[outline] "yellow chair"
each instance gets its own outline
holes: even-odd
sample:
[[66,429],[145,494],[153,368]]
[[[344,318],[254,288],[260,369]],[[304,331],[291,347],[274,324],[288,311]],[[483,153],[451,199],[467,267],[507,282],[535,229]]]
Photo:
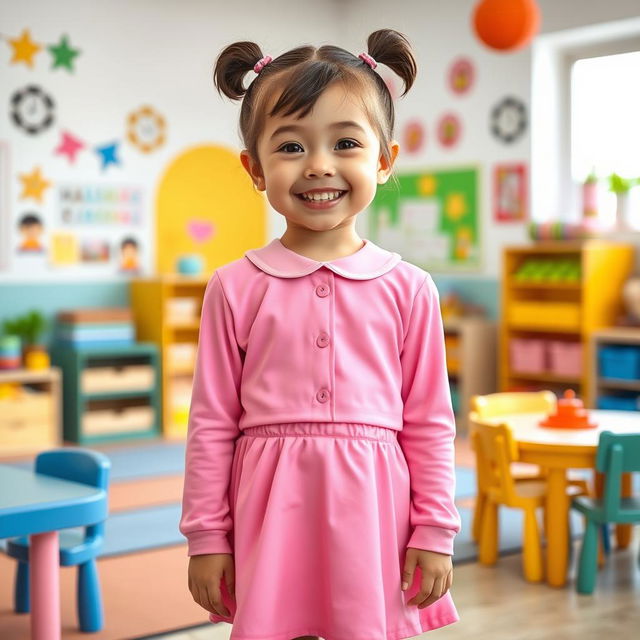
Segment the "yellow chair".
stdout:
[[[494,418],[511,414],[539,412],[549,413],[555,411],[557,404],[557,398],[553,392],[546,390],[533,392],[504,392],[473,396],[471,400],[471,410],[469,421],[470,442],[476,458],[477,490],[476,502],[474,510],[472,529],[472,537],[475,542],[480,542],[481,522],[485,502],[487,481],[482,477],[481,470],[483,466],[479,458],[479,453],[474,447],[473,428],[474,422],[486,418]],[[518,463],[510,466],[510,474],[516,484],[523,486],[527,483],[546,479],[546,470],[534,465],[526,463]],[[572,486],[579,487],[581,491],[580,495],[588,495],[588,488],[586,482],[581,479],[569,479],[568,483]]]
[[[511,464],[518,461],[518,449],[510,427],[506,424],[492,424],[475,419],[471,434],[479,463],[478,476],[482,481],[484,496],[481,518],[481,530],[479,538],[479,563],[487,565],[495,564],[498,554],[498,506],[502,505],[513,508],[521,508],[524,512],[523,553],[523,569],[526,580],[537,583],[543,579],[543,567],[541,538],[536,517],[536,510],[545,505],[546,483],[544,479],[529,479],[525,482],[515,482],[511,472]],[[580,487],[569,485],[567,491],[569,496],[573,497],[583,493]]]

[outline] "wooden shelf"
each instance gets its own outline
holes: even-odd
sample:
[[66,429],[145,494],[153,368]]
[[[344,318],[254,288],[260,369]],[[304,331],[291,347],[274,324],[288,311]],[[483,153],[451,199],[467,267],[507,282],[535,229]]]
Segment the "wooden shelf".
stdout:
[[28,387],[29,391],[23,391],[17,395],[0,398],[0,457],[33,454],[62,444],[61,372],[57,367],[42,370],[31,370],[25,369],[5,370],[0,372],[0,384],[12,384]]
[[[590,337],[595,332],[613,325],[622,310],[621,288],[633,269],[635,249],[633,245],[597,239],[587,239],[582,241],[560,242],[544,242],[505,248],[503,255],[501,281],[501,313],[499,337],[499,390],[507,391],[519,388],[543,389],[551,384],[572,386],[583,399],[587,408],[594,405],[593,369],[588,364],[591,359]],[[546,340],[570,341],[572,337],[581,345],[583,367],[581,377],[570,377],[544,373],[532,375],[518,373],[512,369],[510,354],[510,339],[528,337]],[[531,260],[574,260],[580,263],[581,278],[580,282],[519,282],[513,276],[525,262]],[[547,313],[547,317],[536,317],[534,311],[539,306],[541,314],[545,314],[545,308],[568,309],[559,325],[555,324],[553,314]],[[523,308],[533,314],[531,323],[519,312],[521,320],[515,325],[509,320],[514,312]],[[575,305],[577,313],[569,313],[571,305]],[[527,303],[534,305],[531,312],[527,308]]]
[[[169,439],[180,439],[186,437],[191,388],[189,377],[193,375],[193,365],[181,362],[177,364],[172,357],[171,351],[173,346],[187,343],[197,346],[199,332],[201,307],[208,279],[200,277],[194,278],[171,275],[165,275],[154,278],[131,280],[131,301],[138,338],[156,343],[160,354],[162,377],[162,436]],[[186,308],[194,307],[192,319],[172,316],[170,311],[171,301],[182,299],[189,303]]]

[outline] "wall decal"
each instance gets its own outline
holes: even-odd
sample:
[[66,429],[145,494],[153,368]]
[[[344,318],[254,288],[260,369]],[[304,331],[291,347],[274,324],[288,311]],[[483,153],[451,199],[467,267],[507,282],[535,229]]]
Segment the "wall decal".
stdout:
[[37,167],[29,174],[19,174],[19,177],[22,182],[23,190],[20,196],[20,199],[24,199],[31,198],[42,204],[44,190],[51,186],[52,183],[44,178],[39,167]]
[[17,64],[21,62],[27,66],[33,69],[34,63],[33,57],[43,48],[43,46],[32,41],[29,29],[23,29],[21,36],[18,38],[7,40],[13,49],[13,55],[10,64]]
[[414,154],[417,153],[423,149],[426,139],[426,134],[424,125],[419,120],[414,120],[407,123],[404,130],[404,135],[403,139],[405,151],[410,154]]
[[519,138],[525,132],[527,125],[527,112],[524,103],[519,99],[512,97],[506,97],[494,107],[491,113],[490,127],[493,135],[498,139],[508,144],[513,142]]
[[54,121],[55,111],[55,105],[54,101],[50,95],[37,85],[31,85],[14,92],[11,98],[11,118],[15,125],[22,129],[27,133],[31,135],[36,135],[48,129]]
[[461,134],[462,125],[458,116],[452,113],[448,113],[440,118],[437,129],[438,131],[438,139],[441,145],[447,148],[454,147],[459,141]]
[[113,143],[100,146],[95,148],[96,153],[101,157],[102,165],[101,169],[105,170],[108,166],[113,165],[119,166],[121,164],[119,159],[116,155],[117,151],[118,142],[113,142]]
[[450,89],[457,94],[464,94],[468,93],[474,83],[475,77],[475,68],[473,62],[467,58],[459,58],[452,63],[449,71],[448,80]]
[[87,146],[80,140],[67,131],[63,131],[61,134],[62,138],[60,144],[54,151],[55,154],[66,156],[70,164],[75,163],[77,153]]
[[64,34],[57,45],[50,45],[47,47],[53,58],[53,63],[51,68],[54,70],[57,68],[65,68],[70,72],[74,71],[73,64],[75,57],[80,54],[80,50],[72,48],[69,44],[68,37]]
[[135,146],[144,153],[149,153],[163,145],[166,138],[166,122],[163,116],[149,106],[144,106],[129,115],[127,119],[127,139]]
[[33,212],[24,213],[19,219],[18,226],[20,237],[19,245],[17,250],[22,253],[41,253],[45,250],[42,241],[42,237],[44,229],[40,216]]

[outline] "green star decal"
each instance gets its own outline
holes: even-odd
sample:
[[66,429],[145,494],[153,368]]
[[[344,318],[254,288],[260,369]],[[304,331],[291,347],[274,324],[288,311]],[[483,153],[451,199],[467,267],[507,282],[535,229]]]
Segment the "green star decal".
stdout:
[[73,71],[73,60],[80,53],[80,49],[73,49],[69,44],[67,36],[65,35],[61,37],[59,44],[55,45],[49,45],[48,48],[54,58],[52,69],[59,67],[66,67],[69,71]]

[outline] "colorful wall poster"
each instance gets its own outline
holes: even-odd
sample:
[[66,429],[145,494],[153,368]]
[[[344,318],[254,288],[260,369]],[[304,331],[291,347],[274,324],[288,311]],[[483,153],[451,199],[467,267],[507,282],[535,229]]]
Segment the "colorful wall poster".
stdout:
[[499,222],[521,222],[527,219],[527,212],[526,165],[522,163],[509,163],[496,165],[493,172],[494,219]]
[[427,171],[398,175],[398,188],[392,180],[378,187],[377,194],[369,208],[370,234],[372,241],[389,250],[398,252],[406,260],[428,270],[477,270],[480,266],[478,175],[477,167]]

